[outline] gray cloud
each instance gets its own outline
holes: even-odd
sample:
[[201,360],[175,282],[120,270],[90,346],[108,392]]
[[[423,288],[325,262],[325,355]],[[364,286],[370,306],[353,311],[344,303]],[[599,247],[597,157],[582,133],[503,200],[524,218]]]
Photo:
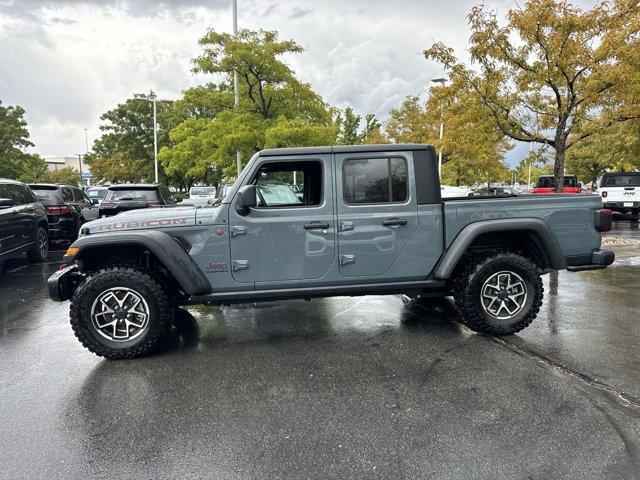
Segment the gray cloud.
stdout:
[[314,13],[315,13],[316,9],[311,7],[303,7],[295,6],[288,17],[290,19],[297,19],[305,17]]
[[0,0],[0,12],[10,16],[36,21],[44,10],[54,10],[64,7],[84,6],[88,5],[103,8],[115,8],[122,9],[132,16],[140,17],[155,16],[166,11],[175,12],[187,8],[202,7],[210,9],[229,9],[229,0],[55,0]]

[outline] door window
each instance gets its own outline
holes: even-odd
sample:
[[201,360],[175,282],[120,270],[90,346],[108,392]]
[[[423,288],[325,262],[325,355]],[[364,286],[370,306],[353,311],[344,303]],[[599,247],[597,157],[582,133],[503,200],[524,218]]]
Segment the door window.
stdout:
[[395,157],[382,157],[378,158],[346,159],[343,165],[343,196],[346,203],[355,204],[398,203],[407,201],[407,164],[405,158]]
[[262,165],[254,178],[254,183],[257,188],[258,208],[289,207],[306,207],[322,205],[323,172],[321,162],[315,161],[303,161],[301,162],[270,162]]

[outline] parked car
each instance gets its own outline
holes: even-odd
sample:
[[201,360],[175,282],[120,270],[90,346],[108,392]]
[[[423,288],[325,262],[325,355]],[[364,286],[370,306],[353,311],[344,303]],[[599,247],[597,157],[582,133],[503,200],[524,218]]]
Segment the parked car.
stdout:
[[43,208],[27,185],[13,180],[0,179],[0,263],[12,258],[20,256],[25,253],[31,261],[41,261],[46,259],[49,247],[49,237],[47,217]]
[[472,191],[467,187],[459,187],[447,185],[441,185],[441,197],[446,198],[465,197],[469,195]]
[[88,221],[98,219],[98,208],[80,188],[66,185],[50,184],[30,184],[29,186],[38,200],[43,205],[48,221],[50,239],[68,240],[72,241],[76,239],[81,225]]
[[[110,358],[128,358],[142,355],[154,349],[165,330],[171,326],[177,306],[188,304],[214,305],[346,295],[392,294],[403,293],[415,298],[453,295],[460,320],[473,330],[494,335],[507,335],[520,331],[532,322],[541,307],[543,292],[541,274],[553,270],[579,271],[605,268],[614,261],[614,252],[601,250],[601,232],[611,228],[611,211],[603,209],[598,195],[441,199],[436,151],[432,146],[403,144],[276,149],[255,153],[223,200],[211,208],[151,209],[130,212],[125,219],[105,218],[86,224],[81,237],[71,245],[64,259],[69,265],[49,278],[49,293],[54,300],[72,299],[70,313],[72,329],[82,344],[95,354]],[[274,178],[288,178],[298,171],[305,187],[302,201],[290,190],[284,195],[264,195]]]
[[99,217],[105,217],[112,216],[124,211],[169,205],[173,206],[175,204],[170,191],[166,186],[150,184],[123,184],[110,186],[100,206],[99,213]]
[[105,186],[92,186],[85,189],[85,193],[93,203],[99,205],[103,200],[109,188]]
[[605,208],[621,213],[630,213],[637,215],[640,211],[640,172],[613,172],[604,174],[598,183],[597,192],[602,198]]
[[491,186],[487,187],[481,187],[468,194],[468,196],[513,196],[517,195],[516,191],[510,187],[498,186]]
[[[555,193],[555,177],[552,175],[544,175],[539,177],[536,184],[533,189],[533,194],[551,194]],[[582,193],[582,186],[575,175],[564,175],[564,183],[562,193],[567,194],[575,194]]]
[[189,193],[189,198],[183,201],[195,206],[205,206],[210,205],[215,202],[216,194],[216,188],[211,186],[195,186],[190,188]]

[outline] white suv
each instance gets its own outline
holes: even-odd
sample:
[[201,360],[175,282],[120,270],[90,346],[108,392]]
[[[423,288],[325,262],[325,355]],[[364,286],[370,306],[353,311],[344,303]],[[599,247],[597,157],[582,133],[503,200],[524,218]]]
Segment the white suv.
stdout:
[[611,172],[603,175],[598,183],[598,192],[602,198],[604,207],[617,212],[638,214],[640,211],[640,172]]

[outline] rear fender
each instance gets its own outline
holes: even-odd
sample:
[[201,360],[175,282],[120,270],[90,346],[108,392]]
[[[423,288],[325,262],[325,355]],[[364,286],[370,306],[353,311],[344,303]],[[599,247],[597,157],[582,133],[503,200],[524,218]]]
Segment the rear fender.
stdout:
[[520,232],[533,235],[537,243],[544,248],[545,263],[544,267],[558,270],[567,269],[567,263],[557,239],[547,224],[543,220],[534,218],[515,218],[513,219],[499,219],[476,222],[469,225],[460,231],[435,268],[434,275],[436,279],[448,279],[452,274],[460,261],[476,238],[485,233],[506,232]]

